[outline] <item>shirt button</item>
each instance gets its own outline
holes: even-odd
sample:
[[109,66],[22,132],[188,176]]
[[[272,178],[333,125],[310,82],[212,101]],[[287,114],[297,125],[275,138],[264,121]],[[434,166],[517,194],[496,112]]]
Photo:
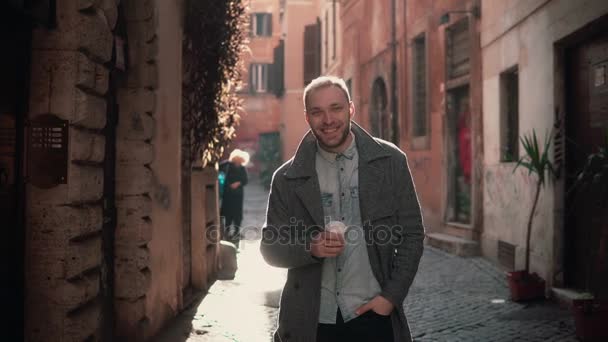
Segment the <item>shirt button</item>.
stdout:
[[340,269],[339,267],[338,272],[341,272],[341,268]]
[[344,168],[340,168],[341,171],[344,171]]
[[340,218],[342,219],[343,222],[345,219],[345,217]]
[[339,290],[337,293],[337,296],[341,295],[340,294]]
[[343,193],[341,193],[341,196],[344,197],[346,195]]

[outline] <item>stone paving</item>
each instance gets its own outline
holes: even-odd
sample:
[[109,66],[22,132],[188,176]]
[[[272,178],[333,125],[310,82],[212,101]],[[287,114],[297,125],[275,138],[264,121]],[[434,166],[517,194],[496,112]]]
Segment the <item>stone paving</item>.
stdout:
[[[430,247],[426,247],[417,276],[404,305],[414,340],[422,342],[433,341],[575,341],[573,319],[569,312],[548,301],[520,304],[509,301],[504,273],[482,258],[460,258]],[[170,341],[227,341],[264,342],[269,341],[276,324],[277,309],[280,292],[285,280],[286,271],[266,266],[259,252],[259,229],[246,230],[246,240],[242,241],[238,257],[239,267],[236,278],[231,281],[217,281],[205,297],[183,313],[162,332],[155,341],[161,342]],[[259,227],[263,224],[267,193],[257,183],[253,182],[246,187],[246,195],[244,227]]]

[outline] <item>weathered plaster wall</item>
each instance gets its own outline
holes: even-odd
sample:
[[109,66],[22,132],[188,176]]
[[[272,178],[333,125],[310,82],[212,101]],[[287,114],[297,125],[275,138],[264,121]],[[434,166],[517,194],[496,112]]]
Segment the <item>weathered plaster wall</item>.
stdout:
[[[520,103],[519,108],[519,135],[536,130],[542,139],[550,131],[554,121],[555,108],[562,111],[554,97],[556,79],[554,43],[581,28],[586,24],[608,12],[608,2],[597,0],[579,1],[557,0],[525,0],[502,2],[482,0],[482,25],[484,117],[484,143],[486,151],[484,161],[484,217],[483,254],[489,258],[496,260],[497,239],[517,245],[516,258],[516,268],[524,267],[525,224],[532,202],[532,192],[533,184],[525,172],[511,173],[514,163],[500,163],[500,97],[499,74],[517,64],[519,68]],[[531,270],[537,272],[551,284],[558,271],[556,261],[561,235],[554,217],[556,208],[554,188],[550,185],[542,192],[533,228],[531,248]]]
[[106,102],[104,97],[108,89],[108,70],[102,65],[111,59],[113,37],[111,31],[116,21],[117,6],[114,1],[87,2],[63,1],[57,3],[57,27],[51,31],[41,28],[33,31],[29,111],[28,116],[30,120],[41,114],[50,113],[68,121],[70,138],[68,149],[68,183],[48,189],[41,189],[28,183],[26,190],[25,305],[26,315],[25,340],[74,340],[97,339],[100,335],[101,304],[98,300],[102,262],[101,231],[102,227],[103,163],[105,152],[105,140],[100,131],[106,124]]
[[286,9],[285,13],[287,26],[286,30],[287,34],[285,41],[285,59],[286,63],[285,84],[285,94],[282,101],[281,126],[281,138],[283,145],[283,160],[287,160],[293,156],[302,137],[308,130],[308,126],[305,121],[304,108],[302,100],[302,96],[305,85],[303,79],[303,68],[304,26],[315,23],[319,11],[317,1],[315,0],[303,0],[294,2],[287,1]]
[[156,132],[154,139],[155,159],[149,166],[155,177],[153,192],[152,216],[152,239],[149,244],[150,254],[151,285],[146,297],[146,307],[150,322],[149,328],[146,332],[146,337],[154,335],[168,319],[176,315],[183,305],[182,290],[182,253],[177,251],[182,251],[181,164],[181,134],[182,44],[182,13],[181,3],[156,0],[157,15],[155,19],[157,23],[158,54],[157,60],[158,70],[157,107],[155,112]]

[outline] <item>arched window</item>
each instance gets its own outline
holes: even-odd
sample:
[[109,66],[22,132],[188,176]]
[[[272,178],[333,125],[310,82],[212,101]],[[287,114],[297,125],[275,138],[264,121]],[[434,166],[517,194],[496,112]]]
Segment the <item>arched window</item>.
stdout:
[[390,114],[387,109],[388,100],[387,99],[386,85],[382,78],[378,76],[373,84],[370,105],[371,132],[373,136],[387,140],[390,140],[391,134],[391,125]]

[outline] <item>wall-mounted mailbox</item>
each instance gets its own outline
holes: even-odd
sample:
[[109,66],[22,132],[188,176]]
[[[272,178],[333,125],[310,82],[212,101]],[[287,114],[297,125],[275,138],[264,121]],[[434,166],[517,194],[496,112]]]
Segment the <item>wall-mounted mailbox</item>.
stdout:
[[37,187],[47,189],[58,185],[67,183],[68,157],[68,136],[69,132],[68,121],[51,114],[44,114],[36,117],[29,122],[27,136],[28,141],[27,143],[28,151],[27,175],[29,183]]

